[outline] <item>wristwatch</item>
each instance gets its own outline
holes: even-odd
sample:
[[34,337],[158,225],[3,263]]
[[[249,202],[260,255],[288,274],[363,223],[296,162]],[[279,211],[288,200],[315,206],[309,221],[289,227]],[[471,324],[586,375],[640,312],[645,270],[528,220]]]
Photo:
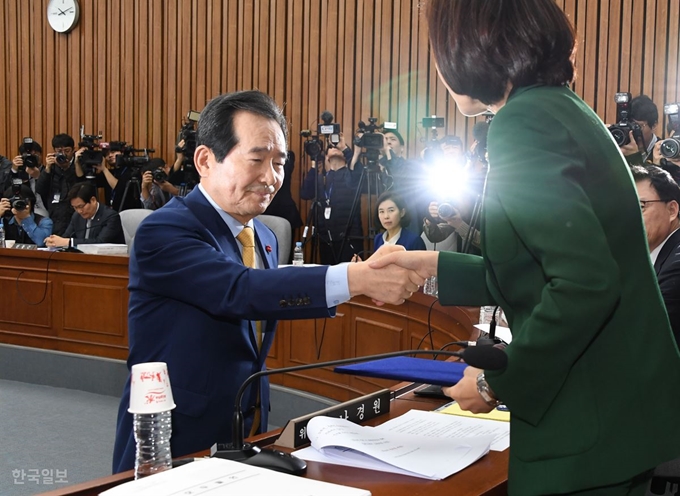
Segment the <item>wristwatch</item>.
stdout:
[[502,402],[496,398],[494,394],[486,380],[484,372],[483,371],[478,374],[477,379],[477,389],[479,393],[488,405],[494,407],[498,406]]

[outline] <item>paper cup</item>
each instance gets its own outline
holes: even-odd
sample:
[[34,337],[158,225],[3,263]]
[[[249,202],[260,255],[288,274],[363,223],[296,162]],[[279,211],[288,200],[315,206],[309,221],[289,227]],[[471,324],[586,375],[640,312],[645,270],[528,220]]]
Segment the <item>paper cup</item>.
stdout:
[[131,372],[130,403],[128,411],[134,414],[145,414],[158,413],[171,410],[176,406],[174,402],[166,363],[162,362],[152,362],[133,365]]
[[8,248],[13,248],[14,244],[15,244],[15,240],[5,240],[5,247]]

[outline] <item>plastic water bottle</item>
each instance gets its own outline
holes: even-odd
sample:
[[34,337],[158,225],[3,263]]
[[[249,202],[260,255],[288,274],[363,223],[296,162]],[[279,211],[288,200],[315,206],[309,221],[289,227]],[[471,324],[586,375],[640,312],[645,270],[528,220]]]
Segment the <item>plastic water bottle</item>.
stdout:
[[135,477],[137,479],[173,468],[170,445],[171,431],[171,410],[159,413],[133,414],[133,427],[136,444]]
[[293,256],[293,260],[292,264],[295,266],[302,266],[304,263],[302,244],[301,242],[296,242],[296,247],[295,245]]
[[4,248],[6,247],[5,238],[5,233],[3,225],[2,220],[0,220],[0,248]]

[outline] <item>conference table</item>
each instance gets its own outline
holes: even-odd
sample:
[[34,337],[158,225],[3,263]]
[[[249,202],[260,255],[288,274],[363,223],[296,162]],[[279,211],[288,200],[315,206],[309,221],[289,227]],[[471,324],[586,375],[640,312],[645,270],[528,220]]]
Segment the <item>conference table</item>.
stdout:
[[[367,489],[375,496],[444,496],[498,496],[507,494],[508,450],[501,452],[492,451],[473,464],[461,471],[441,481],[435,481],[382,472],[314,462],[307,462],[308,468],[304,477],[338,484]],[[433,410],[445,403],[444,400],[415,396],[409,383],[401,383],[392,388],[394,396],[389,413],[366,422],[366,425],[376,425],[401,415],[412,409],[423,410]],[[96,496],[101,492],[133,479],[133,470],[45,493],[41,496]],[[292,451],[275,445],[281,429],[277,429],[248,439],[248,441],[261,447],[273,446],[284,451]],[[206,455],[208,453],[200,453],[196,456]]]

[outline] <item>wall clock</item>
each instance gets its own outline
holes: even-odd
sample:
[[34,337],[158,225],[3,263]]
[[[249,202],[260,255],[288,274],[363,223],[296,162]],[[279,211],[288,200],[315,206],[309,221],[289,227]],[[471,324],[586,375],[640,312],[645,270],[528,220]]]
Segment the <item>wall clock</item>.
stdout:
[[50,0],[47,9],[47,20],[54,31],[61,33],[66,33],[72,30],[77,25],[79,18],[79,4],[78,0]]

